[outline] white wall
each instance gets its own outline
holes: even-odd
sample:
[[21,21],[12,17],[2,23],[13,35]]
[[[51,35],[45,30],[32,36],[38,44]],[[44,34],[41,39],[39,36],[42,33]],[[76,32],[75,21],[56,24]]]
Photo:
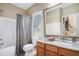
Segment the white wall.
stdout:
[[11,46],[16,44],[16,20],[14,19],[2,17],[0,17],[0,37],[3,41],[4,42],[4,46]]

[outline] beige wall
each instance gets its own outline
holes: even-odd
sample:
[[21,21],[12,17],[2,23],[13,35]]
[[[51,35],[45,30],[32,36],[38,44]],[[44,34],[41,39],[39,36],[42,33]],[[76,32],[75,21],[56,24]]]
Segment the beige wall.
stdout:
[[47,4],[49,3],[35,3],[32,7],[27,10],[22,9],[12,5],[8,3],[0,3],[0,9],[3,9],[4,11],[2,14],[0,11],[0,16],[12,18],[16,18],[16,15],[17,13],[27,15],[31,15],[36,12],[46,8],[51,7]]
[[51,7],[52,6],[47,3],[35,3],[32,7],[27,10],[27,13],[28,11],[29,15],[33,15],[32,14],[41,10],[44,9]]
[[21,9],[12,5],[8,3],[0,3],[0,9],[3,9],[4,10],[2,14],[0,11],[0,16],[12,18],[16,18],[16,15],[17,13],[26,15],[26,13],[27,15],[26,10]]

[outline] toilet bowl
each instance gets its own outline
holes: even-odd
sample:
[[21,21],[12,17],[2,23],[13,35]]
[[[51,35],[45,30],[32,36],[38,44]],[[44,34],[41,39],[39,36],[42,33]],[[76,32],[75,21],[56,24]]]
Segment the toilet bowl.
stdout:
[[35,45],[31,44],[26,44],[25,46],[24,44],[23,50],[25,51],[29,51],[34,48]]
[[37,37],[32,37],[32,44],[25,44],[23,47],[24,52],[25,50],[25,55],[27,56],[31,56],[36,55],[36,50],[35,52],[36,48],[35,50],[36,42],[39,38]]

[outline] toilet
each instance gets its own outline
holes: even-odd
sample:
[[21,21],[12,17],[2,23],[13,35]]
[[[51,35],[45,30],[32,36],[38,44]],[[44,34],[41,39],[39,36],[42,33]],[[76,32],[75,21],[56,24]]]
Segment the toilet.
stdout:
[[24,52],[25,50],[25,56],[32,56],[36,55],[36,50],[35,46],[36,48],[36,43],[39,38],[37,37],[32,37],[32,44],[25,44],[23,47]]

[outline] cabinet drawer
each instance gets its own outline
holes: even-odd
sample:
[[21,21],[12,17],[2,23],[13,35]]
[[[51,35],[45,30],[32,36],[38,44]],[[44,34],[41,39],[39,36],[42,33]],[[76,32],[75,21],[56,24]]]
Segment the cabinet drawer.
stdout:
[[46,56],[57,56],[57,54],[53,52],[46,50]]
[[46,50],[52,51],[53,52],[57,52],[57,47],[52,45],[46,45]]
[[79,52],[77,52],[70,50],[62,48],[59,48],[58,53],[59,54],[66,56],[79,56]]
[[37,46],[38,46],[42,48],[46,47],[45,46],[45,44],[40,42],[37,42]]
[[44,56],[45,54],[45,49],[41,48],[42,47],[37,46],[37,56]]

